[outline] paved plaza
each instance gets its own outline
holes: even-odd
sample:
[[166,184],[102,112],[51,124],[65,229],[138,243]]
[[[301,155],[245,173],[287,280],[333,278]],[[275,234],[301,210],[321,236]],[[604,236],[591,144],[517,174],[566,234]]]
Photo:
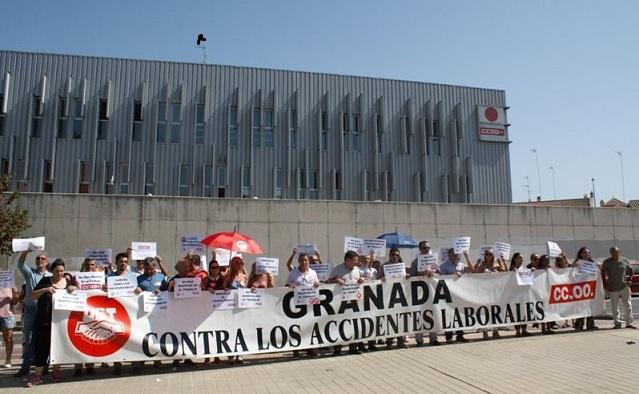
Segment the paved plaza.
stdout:
[[[63,382],[55,384],[46,376],[42,385],[28,389],[22,388],[22,380],[11,375],[18,369],[1,370],[0,385],[3,393],[15,392],[78,393],[213,393],[318,392],[325,393],[348,392],[422,392],[445,393],[461,392],[510,393],[565,392],[584,393],[639,392],[639,330],[621,329],[613,331],[611,320],[597,320],[600,330],[576,333],[571,329],[560,330],[554,335],[542,335],[534,328],[532,337],[516,338],[513,331],[501,331],[502,339],[484,341],[478,333],[468,334],[469,343],[437,346],[414,347],[412,339],[408,349],[382,351],[336,357],[327,355],[312,359],[305,358],[293,359],[291,353],[245,357],[246,361],[243,365],[200,366],[192,367],[182,366],[175,371],[167,363],[159,370],[147,365],[141,375],[133,375],[130,368],[125,368],[123,376],[113,377],[111,368],[97,368],[97,375],[90,377],[74,378],[72,368],[65,368]],[[17,365],[19,354],[14,358]]]

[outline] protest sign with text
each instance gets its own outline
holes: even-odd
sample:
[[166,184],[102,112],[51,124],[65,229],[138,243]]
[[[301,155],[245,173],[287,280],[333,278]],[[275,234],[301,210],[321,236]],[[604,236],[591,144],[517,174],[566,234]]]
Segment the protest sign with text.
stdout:
[[96,262],[99,266],[104,267],[108,265],[112,262],[112,249],[107,248],[105,249],[85,249],[84,257],[92,258],[96,260]]
[[131,252],[131,260],[143,260],[148,257],[152,257],[153,258],[157,256],[157,244],[154,242],[132,242],[131,247],[132,251]]
[[256,262],[256,273],[258,274],[265,273],[269,273],[274,276],[278,275],[279,265],[279,258],[265,257],[257,257]]
[[418,272],[429,271],[436,272],[439,266],[438,259],[438,253],[432,254],[417,254],[418,266]]
[[194,277],[190,278],[174,278],[174,298],[192,298],[199,297],[201,293],[201,277]]
[[14,271],[0,271],[0,288],[13,288],[15,284],[15,276]]
[[137,282],[131,276],[125,275],[123,276],[107,276],[106,280],[107,282],[107,292],[109,298],[128,297],[132,297],[136,295],[134,290],[137,288]]
[[519,286],[524,286],[533,285],[534,283],[534,274],[532,270],[528,269],[518,269],[520,270],[515,270],[516,274],[517,282]]
[[169,301],[168,292],[160,292],[158,295],[152,292],[142,291],[143,299],[143,308],[144,312],[148,313],[157,312],[163,312],[168,310],[168,305]]
[[562,254],[562,250],[561,249],[558,245],[557,243],[549,241],[546,242],[547,249],[547,253],[550,258],[557,257],[558,257]]
[[471,241],[471,237],[458,237],[452,239],[452,243],[454,250],[456,254],[462,253],[470,250]]
[[185,235],[180,238],[180,250],[184,253],[191,251],[195,252],[198,254],[204,253],[205,247],[200,241],[205,237],[201,234],[196,234],[194,235]]
[[236,308],[237,301],[236,290],[216,290],[211,296],[210,300],[211,302],[211,309],[216,310],[232,310]]
[[244,288],[240,289],[237,289],[237,298],[238,296],[237,304],[238,308],[246,309],[257,308],[262,308],[264,305],[264,289],[255,289]]
[[406,266],[402,263],[385,263],[383,266],[384,273],[384,277],[387,279],[406,278]]
[[331,269],[331,265],[329,264],[311,264],[310,267],[312,269],[316,272],[319,281],[327,281],[329,277]]
[[101,289],[104,282],[105,275],[104,272],[78,272],[75,276],[77,286],[79,290],[84,290]]
[[215,251],[215,258],[218,263],[220,267],[227,266],[229,266],[230,262],[232,258],[237,256],[242,257],[241,253],[220,248],[216,248]]
[[40,251],[44,250],[45,242],[45,237],[35,237],[37,238],[17,239],[12,239],[12,252],[33,251]]
[[495,242],[494,244],[495,254],[495,258],[500,258],[504,260],[510,260],[511,244],[506,243],[502,242]]
[[79,311],[83,312],[85,310],[87,297],[86,293],[79,291],[75,291],[70,293],[63,289],[60,289],[55,291],[53,295],[53,308],[57,310],[74,311]]
[[319,288],[312,286],[296,286],[294,289],[295,305],[313,305],[319,303]]

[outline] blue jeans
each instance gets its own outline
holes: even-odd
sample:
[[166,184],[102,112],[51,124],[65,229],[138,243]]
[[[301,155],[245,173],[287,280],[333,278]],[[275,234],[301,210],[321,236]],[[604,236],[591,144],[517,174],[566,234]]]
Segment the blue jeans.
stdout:
[[37,305],[31,306],[25,304],[24,307],[22,320],[23,330],[23,361],[20,371],[28,371],[33,362],[34,354],[32,342],[33,340],[33,331],[37,309]]

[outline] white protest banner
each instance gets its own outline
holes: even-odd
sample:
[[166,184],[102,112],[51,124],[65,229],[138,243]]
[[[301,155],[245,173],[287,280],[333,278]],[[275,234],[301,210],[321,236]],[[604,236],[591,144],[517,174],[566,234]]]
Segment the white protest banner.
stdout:
[[164,312],[168,310],[168,306],[169,302],[168,292],[160,292],[158,295],[152,292],[142,291],[143,301],[143,309],[145,313],[160,312]]
[[105,275],[104,272],[78,272],[75,276],[77,286],[79,290],[86,290],[101,289],[104,282]]
[[229,266],[230,262],[231,259],[236,256],[242,257],[241,253],[220,248],[216,248],[215,251],[215,258],[218,263],[220,267],[227,266]]
[[320,281],[327,281],[329,277],[331,269],[331,265],[329,264],[312,264],[308,266],[315,271],[318,277],[319,282]]
[[344,252],[351,251],[353,251],[359,254],[360,256],[363,252],[364,246],[364,240],[359,238],[351,237],[344,237]]
[[12,252],[20,252],[29,250],[32,251],[39,251],[44,250],[45,242],[45,237],[35,237],[37,238],[17,239],[12,239]]
[[362,255],[369,255],[372,253],[377,257],[381,257],[385,256],[386,248],[386,243],[387,243],[385,239],[363,239],[363,248]]
[[452,243],[454,250],[454,252],[458,254],[470,250],[471,241],[471,237],[458,237],[452,239]]
[[385,279],[406,278],[406,266],[402,263],[387,263],[383,265],[384,275]]
[[[388,281],[361,285],[360,297],[348,302],[341,297],[343,287],[338,285],[321,285],[320,296],[327,304],[321,308],[306,305],[294,306],[294,290],[287,288],[263,288],[263,307],[243,314],[241,310],[211,310],[211,293],[205,292],[201,297],[190,299],[171,299],[168,310],[161,314],[144,314],[139,298],[108,299],[101,291],[89,291],[87,312],[53,311],[51,331],[51,364],[67,364],[96,362],[172,360],[178,355],[189,358],[221,357],[308,349],[326,346],[329,337],[331,345],[343,345],[418,333],[487,329],[505,326],[551,322],[599,315],[604,311],[604,293],[600,275],[591,280],[577,281],[572,268],[557,272],[553,270],[536,270],[534,284],[529,286],[516,286],[515,271],[468,275],[463,278],[443,277],[436,278],[414,277],[402,282]],[[299,340],[286,340],[282,333],[299,332]]]
[[107,282],[107,292],[109,298],[130,297],[136,296],[134,291],[137,286],[137,282],[130,276],[127,275],[123,276],[107,276],[106,280]]
[[174,278],[174,297],[179,299],[184,298],[195,298],[200,296],[201,292],[201,277],[194,277],[192,278]]
[[195,252],[198,254],[205,252],[205,246],[199,242],[201,240],[205,237],[201,234],[195,234],[193,235],[185,235],[180,238],[180,250],[184,253],[191,251]]
[[153,258],[157,256],[157,244],[154,242],[132,242],[131,247],[132,250],[131,255],[131,260],[143,260],[147,257],[153,257]]
[[519,286],[525,286],[534,285],[534,274],[532,270],[528,269],[518,269],[520,270],[515,270],[516,274],[517,282]]
[[14,271],[0,271],[0,288],[13,288],[15,284],[15,276]]
[[256,273],[258,274],[265,273],[269,273],[274,276],[278,275],[279,265],[279,258],[265,257],[257,257],[256,262]]
[[72,293],[68,293],[65,289],[55,290],[55,292],[53,295],[53,308],[57,310],[74,311],[78,311],[83,312],[86,308],[87,294],[81,291],[75,291]]
[[237,289],[237,295],[238,299],[237,303],[237,307],[243,309],[262,308],[264,305],[264,289],[255,289],[243,288],[241,289]]
[[438,267],[438,257],[437,253],[433,254],[417,254],[418,266],[418,271],[420,272],[427,271],[431,271],[435,272]]
[[341,291],[340,294],[341,295],[340,300],[345,301],[358,300],[362,298],[363,294],[362,293],[362,286],[356,283],[354,284],[347,284],[340,287]]
[[310,286],[295,286],[294,291],[295,305],[311,305],[318,304],[320,300],[320,295],[318,287]]
[[236,290],[217,290],[210,295],[210,301],[211,309],[216,310],[231,310],[235,309],[237,302]]
[[561,248],[559,247],[557,243],[549,241],[546,242],[547,252],[548,256],[551,258],[561,256],[562,252]]
[[109,265],[109,263],[113,261],[112,258],[112,249],[109,248],[105,249],[85,249],[84,257],[92,258],[96,260],[97,264],[102,267]]
[[495,242],[494,244],[495,254],[495,258],[500,258],[506,260],[510,260],[511,244],[506,243],[502,242]]

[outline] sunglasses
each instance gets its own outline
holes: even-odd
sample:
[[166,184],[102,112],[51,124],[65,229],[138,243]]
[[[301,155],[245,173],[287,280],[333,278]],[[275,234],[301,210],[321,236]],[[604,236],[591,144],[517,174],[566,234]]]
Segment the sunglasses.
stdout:
[[390,256],[399,256],[401,255],[397,253],[394,253],[390,254]]

